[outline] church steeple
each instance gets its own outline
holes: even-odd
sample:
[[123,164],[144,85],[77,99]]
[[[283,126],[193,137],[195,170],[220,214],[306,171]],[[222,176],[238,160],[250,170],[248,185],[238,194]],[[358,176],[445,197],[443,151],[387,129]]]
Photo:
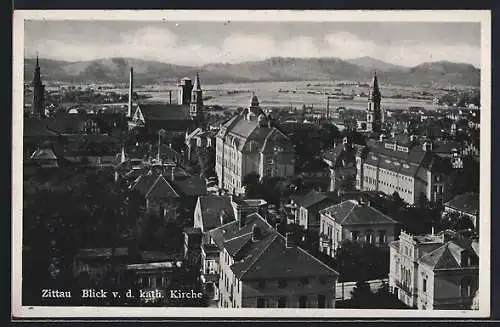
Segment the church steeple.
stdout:
[[203,100],[203,96],[201,86],[200,78],[198,73],[196,74],[195,83],[192,92],[192,96],[190,106],[190,114],[191,118],[198,121],[199,122],[201,122],[202,118]]
[[368,99],[368,106],[366,114],[367,116],[367,130],[376,133],[380,133],[382,128],[382,114],[380,105],[381,101],[381,95],[379,87],[378,79],[376,71],[374,71],[373,76],[372,82],[370,86],[369,94]]
[[38,53],[37,51],[36,60],[36,64],[32,83],[33,91],[32,108],[32,112],[35,117],[44,118],[45,116],[45,106],[44,95],[45,87],[41,81],[41,77],[39,61]]

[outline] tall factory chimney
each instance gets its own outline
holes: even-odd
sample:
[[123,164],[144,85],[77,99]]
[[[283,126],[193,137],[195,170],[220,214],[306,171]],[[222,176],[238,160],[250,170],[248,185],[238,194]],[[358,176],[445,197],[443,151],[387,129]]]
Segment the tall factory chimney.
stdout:
[[129,81],[129,87],[128,106],[128,110],[127,117],[130,118],[132,117],[132,110],[133,86],[133,67],[130,68]]

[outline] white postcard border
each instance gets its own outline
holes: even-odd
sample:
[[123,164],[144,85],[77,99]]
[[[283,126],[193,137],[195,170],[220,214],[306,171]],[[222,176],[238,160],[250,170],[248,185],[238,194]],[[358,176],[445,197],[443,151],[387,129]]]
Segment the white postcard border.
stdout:
[[[12,160],[12,290],[12,316],[18,318],[119,318],[123,317],[140,318],[232,318],[340,318],[473,318],[489,317],[491,304],[490,248],[491,226],[491,140],[491,12],[487,10],[422,10],[388,11],[366,10],[311,11],[275,10],[169,10],[165,11],[153,10],[16,10],[13,19],[13,65]],[[349,22],[353,21],[390,22],[481,22],[481,69],[480,168],[480,229],[479,310],[433,310],[327,309],[259,309],[253,308],[237,309],[164,307],[160,308],[116,307],[40,307],[22,306],[21,300],[22,262],[22,196],[23,174],[23,111],[18,109],[23,107],[24,65],[24,20],[80,20],[197,21],[328,21]]]

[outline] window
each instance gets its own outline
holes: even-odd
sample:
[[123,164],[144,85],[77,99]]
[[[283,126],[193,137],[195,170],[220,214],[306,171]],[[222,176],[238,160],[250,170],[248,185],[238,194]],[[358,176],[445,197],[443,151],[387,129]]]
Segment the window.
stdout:
[[366,237],[366,242],[370,244],[373,243],[373,236],[372,232],[368,231],[366,234],[365,239]]
[[157,287],[163,287],[163,280],[162,276],[156,276],[155,285]]
[[461,282],[461,296],[464,297],[468,297],[472,296],[472,281],[470,277],[465,277]]
[[302,308],[306,308],[307,306],[307,296],[300,296],[299,299],[299,307]]
[[300,281],[300,285],[305,286],[303,285],[308,285],[309,283],[309,278],[305,277],[303,278],[301,278]]
[[265,298],[258,298],[257,301],[257,308],[263,308],[267,307],[265,305]]
[[319,296],[318,294],[318,308],[325,308],[326,300],[326,299],[325,295],[320,294]]
[[285,288],[287,285],[287,281],[283,279],[279,279],[281,280],[278,280],[278,287],[281,288]]
[[425,277],[423,280],[423,284],[422,286],[423,292],[427,292],[427,280]]
[[286,297],[279,297],[278,302],[278,308],[286,308],[286,304],[287,300]]
[[352,231],[351,234],[352,241],[357,241],[358,239],[358,232],[356,231]]
[[379,244],[385,244],[386,242],[386,232],[384,230],[380,230],[379,233]]

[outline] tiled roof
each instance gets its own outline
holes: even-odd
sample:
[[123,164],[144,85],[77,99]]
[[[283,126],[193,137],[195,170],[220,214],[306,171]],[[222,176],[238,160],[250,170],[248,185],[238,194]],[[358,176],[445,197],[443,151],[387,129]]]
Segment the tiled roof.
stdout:
[[378,210],[370,206],[364,204],[360,204],[354,200],[348,200],[341,203],[325,209],[321,211],[334,217],[337,222],[342,225],[376,224],[396,224],[399,223]]
[[461,253],[472,249],[470,241],[465,240],[461,241],[453,240],[455,241],[449,241],[444,244],[438,248],[426,254],[419,259],[421,262],[429,266],[435,270],[444,269],[454,269],[462,267],[461,260]]
[[231,196],[225,196],[205,195],[198,198],[198,202],[200,207],[203,226],[204,231],[208,231],[221,225],[220,215],[222,211],[224,211],[225,219],[224,224],[235,220],[234,211],[231,202]]
[[479,194],[477,193],[469,192],[458,195],[451,200],[445,203],[444,205],[451,208],[467,213],[474,215],[477,215],[479,211]]
[[164,177],[163,175],[159,175],[151,187],[147,192],[145,195],[146,198],[176,198],[180,197],[179,195],[170,184]]
[[151,120],[185,120],[190,119],[189,114],[189,106],[183,105],[174,104],[156,103],[140,103],[138,109],[140,109],[146,121]]
[[[302,249],[296,246],[286,247],[285,238],[272,228],[259,214],[255,213],[247,216],[245,225],[240,229],[239,222],[234,222],[220,227],[211,231],[210,234],[220,248],[226,248],[230,253],[234,253],[235,264],[231,265],[231,269],[238,278],[243,280],[281,278],[294,278],[320,276],[336,276],[339,274],[324,264]],[[251,236],[252,228],[260,228],[261,236],[257,241],[252,241]]]
[[183,178],[177,178],[172,181],[172,183],[178,192],[185,196],[198,196],[207,194],[207,190],[206,181],[198,176],[187,176]]
[[385,142],[382,142],[374,140],[369,140],[367,143],[368,150],[365,156],[365,162],[371,165],[397,172],[401,174],[413,177],[419,177],[424,180],[424,172],[421,168],[434,171],[444,171],[447,167],[446,162],[434,153],[429,151],[424,151],[419,148],[410,148],[408,152],[400,151],[395,151],[391,149],[385,148]]
[[328,198],[324,193],[316,191],[317,190],[311,190],[310,192],[302,196],[297,196],[293,198],[296,203],[302,207],[307,208],[316,204]]

